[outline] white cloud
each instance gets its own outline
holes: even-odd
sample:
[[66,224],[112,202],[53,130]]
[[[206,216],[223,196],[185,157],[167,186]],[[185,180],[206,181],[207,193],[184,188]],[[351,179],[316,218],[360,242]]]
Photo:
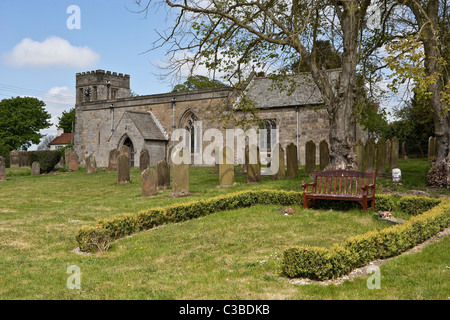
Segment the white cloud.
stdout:
[[100,55],[87,47],[78,47],[74,46],[68,41],[59,37],[53,36],[41,42],[35,41],[29,38],[25,38],[9,52],[3,55],[3,57],[8,64],[19,67],[63,67],[84,68],[94,66],[100,59]]

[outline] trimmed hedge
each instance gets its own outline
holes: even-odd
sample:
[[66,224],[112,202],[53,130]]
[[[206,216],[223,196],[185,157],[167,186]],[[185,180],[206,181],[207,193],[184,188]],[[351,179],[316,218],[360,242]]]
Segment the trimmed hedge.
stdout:
[[[204,200],[193,201],[185,203],[171,205],[164,208],[155,208],[141,211],[135,215],[127,215],[110,219],[99,220],[97,224],[92,227],[86,226],[79,230],[76,236],[77,240],[82,251],[96,251],[95,246],[90,239],[98,236],[98,227],[108,231],[104,234],[110,236],[112,241],[140,231],[148,230],[161,225],[169,223],[180,222],[189,220],[221,211],[231,210],[264,204],[277,204],[285,206],[292,205],[302,205],[302,192],[292,191],[266,190],[249,190],[211,198]],[[376,195],[376,210],[389,210],[393,205],[390,196],[384,195]],[[353,206],[354,204],[346,204],[339,201],[330,201],[328,208],[341,209],[348,205]],[[355,208],[361,208],[360,204],[356,203]]]
[[58,150],[41,150],[39,151],[30,151],[28,154],[29,162],[30,166],[33,162],[39,162],[40,166],[40,172],[43,173],[50,173],[59,162],[61,158],[61,152]]
[[394,226],[378,231],[373,231],[347,239],[342,246],[334,245],[332,249],[304,247],[292,247],[284,251],[283,260],[283,273],[289,277],[304,277],[317,280],[324,280],[344,275],[354,269],[363,266],[376,259],[383,259],[395,256],[409,249],[422,242],[446,228],[450,223],[450,201],[418,197],[405,200],[404,204],[414,201],[416,208],[423,208],[435,203],[434,207],[420,215],[416,215],[403,224]]
[[415,196],[408,196],[402,197],[399,201],[399,206],[402,211],[411,215],[417,215],[422,213],[432,208],[441,202],[441,199],[431,198],[427,198]]

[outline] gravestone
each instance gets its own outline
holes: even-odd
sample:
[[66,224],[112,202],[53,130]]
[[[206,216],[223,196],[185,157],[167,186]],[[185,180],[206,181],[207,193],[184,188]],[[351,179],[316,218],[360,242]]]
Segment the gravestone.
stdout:
[[25,167],[30,165],[29,163],[28,152],[26,151],[21,151],[19,152],[20,156],[20,167]]
[[69,148],[65,150],[65,153],[66,165],[68,165],[69,171],[77,171],[78,169],[78,157],[74,150],[70,148]]
[[145,170],[150,167],[150,156],[148,150],[144,148],[144,149],[141,150],[140,155],[140,171],[141,173]]
[[31,175],[33,176],[40,175],[40,163],[38,162],[33,162],[31,168]]
[[386,141],[386,149],[385,154],[386,152],[386,158],[385,162],[386,164],[390,164],[391,154],[391,148],[392,144],[390,139],[389,139],[387,140]]
[[319,152],[320,152],[319,156],[320,162],[319,160],[320,170],[323,170],[328,166],[329,162],[329,152],[328,143],[324,140],[322,140],[319,145]]
[[377,176],[385,176],[386,174],[386,170],[385,166],[386,162],[386,143],[384,139],[385,138],[380,138],[377,143],[377,156],[376,160]]
[[156,167],[157,179],[157,185],[158,189],[164,190],[170,188],[170,171],[169,166],[167,162],[163,160],[159,161]]
[[364,167],[364,154],[365,156],[364,146],[360,138],[355,143],[353,149],[356,156],[356,162],[357,170],[362,171],[363,171]]
[[97,168],[96,161],[94,154],[90,154],[85,160],[86,166],[86,173],[88,174],[92,174],[97,172]]
[[18,151],[14,150],[10,152],[10,168],[15,168],[20,167],[20,155]]
[[[174,162],[172,168],[172,197],[180,197],[189,195],[189,164],[182,162],[179,165]],[[182,148],[179,152],[179,157],[182,158],[183,156],[183,152]]]
[[306,174],[313,174],[316,164],[316,147],[315,143],[311,140],[310,140],[306,142],[305,153],[305,170]]
[[247,173],[247,183],[254,183],[261,182],[261,168],[260,155],[259,148],[254,145],[250,145],[246,153]]
[[408,158],[407,153],[408,155],[408,149],[407,144],[406,142],[402,142],[402,150],[401,148],[402,158],[403,160],[407,160]]
[[374,168],[375,152],[375,144],[373,139],[369,139],[366,143],[364,153],[364,164],[365,172],[371,173],[372,172]]
[[122,145],[119,149],[120,156],[121,155],[125,155],[129,157],[129,159],[131,155],[131,151],[130,147],[126,146],[127,145]]
[[116,148],[111,150],[110,149],[109,155],[108,166],[108,170],[111,171],[116,171],[117,169],[117,163],[119,154],[120,154],[118,149]]
[[118,156],[117,165],[117,182],[120,186],[122,184],[126,184],[130,183],[130,161],[129,157],[125,154],[121,154]]
[[435,141],[434,137],[429,137],[428,144],[428,157],[429,161],[434,161],[436,159],[435,148]]
[[295,144],[291,143],[286,147],[286,153],[287,173],[287,177],[290,178],[297,177],[298,175],[298,160],[297,156],[298,152],[297,147]]
[[141,182],[142,196],[144,197],[153,196],[158,194],[157,189],[158,191],[157,184],[157,175],[156,171],[150,168],[147,168],[142,172],[141,177]]
[[[278,168],[277,172],[273,172],[273,177],[272,177],[274,180],[285,179],[285,173],[286,175],[285,168],[285,160],[284,151],[280,144],[276,143],[273,149],[273,163],[277,162]],[[273,170],[276,166],[272,166]]]
[[229,147],[224,147],[219,154],[220,158],[219,165],[219,186],[222,187],[232,186],[235,182],[234,163],[234,155],[232,151]]
[[219,155],[218,148],[216,148],[213,150],[215,161],[214,167],[210,170],[211,175],[212,174],[219,174]]
[[392,172],[392,169],[398,168],[398,164],[399,146],[399,142],[397,137],[394,137],[391,142],[391,155],[390,164],[389,169],[390,167],[390,172]]
[[0,181],[6,181],[6,162],[4,158],[0,156]]

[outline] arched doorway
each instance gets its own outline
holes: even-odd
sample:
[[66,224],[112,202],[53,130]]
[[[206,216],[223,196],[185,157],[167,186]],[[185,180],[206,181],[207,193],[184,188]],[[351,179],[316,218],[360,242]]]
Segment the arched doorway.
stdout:
[[129,147],[130,151],[130,156],[129,154],[130,160],[130,166],[133,167],[134,167],[135,162],[134,160],[135,152],[134,148],[133,143],[129,137],[127,136],[126,136],[122,139],[123,141],[124,142],[120,144]]

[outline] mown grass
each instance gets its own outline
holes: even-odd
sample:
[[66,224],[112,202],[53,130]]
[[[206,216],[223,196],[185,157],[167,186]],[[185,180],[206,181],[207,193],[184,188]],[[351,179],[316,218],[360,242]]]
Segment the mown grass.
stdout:
[[[364,279],[354,280],[341,286],[296,285],[279,275],[283,250],[288,246],[299,245],[329,246],[350,236],[386,227],[388,223],[376,221],[371,212],[353,210],[349,212],[294,209],[296,214],[284,217],[277,206],[257,206],[240,210],[221,212],[199,219],[164,226],[125,238],[113,243],[108,253],[81,255],[71,251],[78,246],[73,235],[81,225],[94,224],[97,219],[135,213],[143,209],[209,197],[239,190],[265,188],[289,190],[300,190],[301,183],[311,179],[302,173],[299,178],[274,181],[265,176],[262,183],[247,185],[245,175],[236,175],[236,186],[217,189],[218,175],[209,174],[209,168],[192,167],[190,179],[192,196],[185,198],[169,198],[170,190],[163,191],[157,197],[145,198],[140,197],[140,177],[137,169],[132,170],[132,184],[116,186],[116,173],[102,172],[88,176],[83,169],[78,172],[52,174],[33,177],[29,175],[29,168],[7,169],[8,182],[0,183],[0,299],[336,299],[446,299],[449,294],[448,275],[443,264],[449,259],[448,240],[432,245],[421,253],[394,259],[382,267],[382,290],[368,290]],[[81,271],[81,290],[69,290],[65,285],[69,276],[66,271],[69,265],[77,265]],[[416,160],[419,168],[423,160]]]

